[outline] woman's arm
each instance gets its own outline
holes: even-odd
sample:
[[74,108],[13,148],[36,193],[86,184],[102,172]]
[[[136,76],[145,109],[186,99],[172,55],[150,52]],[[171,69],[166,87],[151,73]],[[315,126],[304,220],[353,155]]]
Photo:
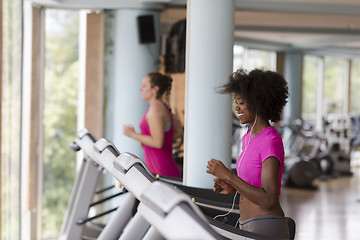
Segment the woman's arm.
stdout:
[[150,135],[145,135],[135,132],[134,128],[130,126],[124,126],[123,130],[124,134],[138,141],[142,144],[151,147],[159,149],[163,147],[164,141],[164,128],[166,115],[164,113],[165,110],[167,115],[168,115],[166,110],[162,104],[156,104],[151,107],[146,117],[146,119],[150,129]]
[[278,188],[279,166],[279,162],[277,158],[273,157],[269,157],[264,161],[262,165],[261,180],[261,187],[256,187],[249,184],[240,178],[224,166],[223,163],[217,160],[213,159],[209,161],[208,166],[209,170],[206,172],[210,173],[218,178],[227,182],[233,186],[243,196],[252,202],[260,206],[264,209],[269,210],[273,209],[276,205],[278,201],[277,194]]

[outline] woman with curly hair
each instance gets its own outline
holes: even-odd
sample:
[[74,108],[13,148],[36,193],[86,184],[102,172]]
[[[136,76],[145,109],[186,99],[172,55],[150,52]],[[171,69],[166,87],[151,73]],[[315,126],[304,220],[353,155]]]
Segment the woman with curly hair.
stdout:
[[281,113],[289,95],[287,83],[283,77],[275,72],[256,69],[248,73],[241,69],[232,74],[228,83],[220,87],[220,93],[229,93],[233,94],[236,105],[235,109],[241,124],[249,124],[250,128],[242,139],[242,151],[236,163],[236,174],[230,170],[220,161],[212,158],[208,163],[207,172],[215,176],[214,183],[214,191],[222,194],[235,193],[240,193],[239,209],[240,209],[239,227],[244,230],[272,237],[289,238],[288,220],[285,216],[280,204],[279,199],[284,162],[284,149],[282,139],[276,129],[270,125],[270,121],[273,122],[280,120]]
[[164,75],[158,72],[151,72],[144,77],[140,90],[142,99],[149,103],[149,107],[145,113],[140,123],[140,127],[141,133],[135,132],[134,127],[130,125],[123,126],[123,133],[128,136],[140,142],[144,150],[144,156],[146,165],[152,173],[167,176],[181,178],[181,173],[172,156],[172,147],[174,136],[174,125],[173,116],[170,109],[166,103],[162,101],[162,97],[170,93],[172,83],[172,79],[169,75]]

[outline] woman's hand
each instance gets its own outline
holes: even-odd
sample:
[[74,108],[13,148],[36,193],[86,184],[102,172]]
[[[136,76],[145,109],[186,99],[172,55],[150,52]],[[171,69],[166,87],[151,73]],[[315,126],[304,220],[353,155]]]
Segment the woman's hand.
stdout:
[[225,194],[234,193],[235,191],[235,190],[232,185],[231,185],[225,181],[221,180],[217,178],[215,178],[214,180],[213,178],[214,184],[214,192],[221,193],[221,194]]
[[123,128],[123,132],[126,136],[131,137],[132,137],[135,132],[135,130],[133,126],[131,125],[124,125]]
[[207,173],[209,173],[222,180],[225,180],[227,176],[228,177],[231,172],[222,162],[216,159],[210,159],[212,160],[208,161],[207,170],[208,168]]
[[216,159],[212,159],[208,162],[207,169],[207,173],[209,173],[213,175],[218,178],[213,179],[214,181],[214,191],[219,193],[226,194],[233,193],[236,191],[234,187],[226,181],[227,178],[232,174],[233,174],[222,162]]

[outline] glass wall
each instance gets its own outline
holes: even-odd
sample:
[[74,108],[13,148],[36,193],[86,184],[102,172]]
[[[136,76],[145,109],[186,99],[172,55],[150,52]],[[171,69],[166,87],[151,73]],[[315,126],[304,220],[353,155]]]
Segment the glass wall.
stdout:
[[360,99],[359,95],[360,83],[360,60],[358,59],[352,61],[350,79],[351,79],[350,86],[350,113],[355,114],[360,114]]
[[2,80],[0,89],[2,90],[1,109],[1,175],[0,183],[1,187],[1,225],[1,233],[0,238],[3,240],[13,240],[20,239],[21,219],[20,201],[21,197],[21,176],[20,172],[21,166],[20,162],[21,142],[21,94],[22,78],[21,74],[22,70],[22,0],[2,0],[2,14],[3,18],[2,31]]
[[245,56],[244,52],[245,50],[243,46],[238,45],[234,45],[233,52],[233,71],[235,71],[240,68],[244,66],[244,54]]
[[303,72],[302,95],[302,115],[303,119],[310,122],[314,122],[316,118],[317,105],[317,84],[318,62],[318,57],[307,55],[305,55],[303,59]]
[[[323,79],[318,79],[319,66],[318,61],[319,57],[309,55],[305,55],[304,58],[303,81],[302,96],[302,116],[305,120],[314,121],[318,109],[316,100],[318,91],[317,87],[318,81],[323,81],[323,111],[324,115],[334,114],[337,115],[341,115],[348,110],[344,108],[344,104],[348,97],[349,96],[344,94],[346,83],[349,79],[347,79],[347,59],[338,57],[324,56],[324,70]],[[351,60],[350,84],[349,112],[353,114],[360,114],[360,106],[357,91],[360,87],[360,60],[356,59]]]
[[44,127],[43,187],[42,228],[42,234],[43,238],[57,238],[59,233],[70,196],[76,173],[76,153],[70,150],[69,145],[76,137],[77,115],[78,83],[79,74],[78,67],[79,18],[79,11],[47,9],[45,16],[45,64],[44,87],[44,117],[43,121]]
[[268,70],[272,70],[275,71],[276,69],[276,53],[277,52],[254,49],[249,49],[244,47],[240,45],[234,45],[233,54],[234,52],[233,71],[235,71],[240,68],[243,68],[247,70],[251,70],[255,68],[260,68]]
[[344,85],[345,79],[344,80],[345,74],[345,60],[341,58],[325,56],[324,59],[324,101],[323,99],[324,105],[324,114],[343,114]]

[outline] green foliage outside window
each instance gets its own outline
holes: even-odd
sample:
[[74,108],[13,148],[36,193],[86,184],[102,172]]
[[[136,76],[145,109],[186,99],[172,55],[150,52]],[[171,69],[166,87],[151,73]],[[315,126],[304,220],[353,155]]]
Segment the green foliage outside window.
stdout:
[[342,114],[343,102],[344,95],[343,91],[344,87],[344,78],[345,70],[344,59],[333,57],[325,57],[324,60],[324,100],[325,114]]
[[22,20],[21,15],[22,5],[22,1],[18,0],[4,0],[2,3],[2,47],[2,61],[0,61],[2,65],[2,73],[0,82],[1,100],[1,118],[0,122],[1,152],[0,168],[1,174],[0,184],[1,196],[0,204],[1,208],[0,231],[0,240],[16,240],[21,238],[21,188],[21,141],[21,98],[22,82],[21,78],[22,54]]
[[[343,108],[344,98],[349,97],[344,94],[345,78],[345,71],[348,71],[345,67],[345,59],[342,58],[326,56],[324,59],[324,98],[323,100],[324,114],[342,114],[344,110]],[[317,61],[318,57],[314,56],[306,55],[304,57],[303,81],[302,96],[302,117],[307,120],[314,120],[316,113],[317,81],[318,81],[317,77],[318,67]],[[357,92],[360,87],[360,60],[352,60],[351,63],[350,88],[350,113],[355,114],[360,114],[360,103],[358,99],[358,94]]]
[[275,65],[274,60],[275,60],[274,55],[275,53],[271,51],[258,50],[254,49],[249,49],[248,52],[247,65],[249,71],[256,68],[260,68],[266,70],[274,70]]
[[45,52],[44,103],[44,147],[43,178],[42,238],[56,238],[58,236],[70,196],[72,187],[75,179],[76,167],[76,154],[69,149],[69,143],[74,140],[76,135],[77,115],[78,81],[78,57],[79,23],[79,13],[76,11],[54,10],[46,10],[46,17],[45,21],[46,27]]
[[233,52],[234,56],[233,63],[233,71],[235,71],[240,68],[244,68],[249,71],[255,69],[255,68],[259,68],[267,70],[276,70],[275,68],[276,64],[275,63],[275,59],[276,53],[272,51],[267,51],[263,50],[253,49],[244,48],[243,46],[239,45],[234,45]]
[[351,74],[350,93],[350,112],[353,114],[360,114],[360,103],[359,99],[360,79],[360,60],[353,60],[352,63]]

